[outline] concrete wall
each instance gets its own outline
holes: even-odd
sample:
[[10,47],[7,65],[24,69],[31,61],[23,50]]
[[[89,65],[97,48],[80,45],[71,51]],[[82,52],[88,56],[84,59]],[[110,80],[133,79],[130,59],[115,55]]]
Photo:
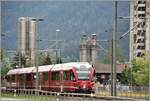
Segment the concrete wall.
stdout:
[[19,40],[19,44],[18,47],[19,51],[23,54],[25,54],[26,46],[26,19],[24,17],[20,17],[19,20],[19,26],[18,24],[19,28],[19,32],[18,30],[19,34],[17,35],[19,35],[19,39],[17,40]]
[[35,46],[37,46],[36,43],[37,45],[36,38],[36,33],[37,35],[36,30],[36,22],[31,20],[29,22],[29,34],[30,38],[29,36],[30,48],[30,54],[31,62],[31,66],[34,66],[36,59],[35,61],[36,57],[36,55],[35,57],[37,47]]

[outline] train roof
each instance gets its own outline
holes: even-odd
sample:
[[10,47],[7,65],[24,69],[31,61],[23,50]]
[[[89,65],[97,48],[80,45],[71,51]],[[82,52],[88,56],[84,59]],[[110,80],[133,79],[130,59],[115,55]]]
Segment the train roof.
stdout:
[[[87,62],[69,62],[71,63],[66,63],[60,64],[50,65],[38,66],[38,72],[44,72],[53,71],[68,70],[72,69],[73,67],[78,69],[79,68],[83,67],[82,66],[86,68],[91,68],[92,66]],[[8,75],[23,74],[34,73],[36,72],[36,67],[27,67],[29,68],[24,68],[14,69],[10,70],[7,74]]]
[[65,70],[69,70],[73,68],[73,67],[77,69],[82,68],[80,67],[84,67],[88,69],[92,67],[88,62],[69,62],[71,63],[57,64],[50,70],[53,71]]
[[[33,73],[37,72],[36,71],[36,67],[29,67],[27,68],[23,68],[13,69],[8,72],[7,75],[21,74],[26,74],[34,72]],[[51,70],[51,68],[55,65],[46,65],[42,66],[38,66],[38,71],[41,72],[46,72]]]
[[16,74],[18,73],[18,69],[11,69],[13,70],[9,70],[7,74],[7,75],[11,75]]
[[20,74],[25,74],[33,72],[33,70],[36,68],[34,67],[27,67],[29,68],[25,68],[13,69],[8,72],[7,75],[11,75]]
[[50,70],[53,71],[57,71],[64,70],[68,70],[72,69],[72,67],[64,66],[64,64],[58,64],[54,65],[54,67]]
[[69,63],[65,63],[64,66],[70,67],[81,68],[81,66],[84,66],[86,68],[91,68],[92,66],[87,62],[71,62]]
[[71,62],[69,63],[57,64],[52,67],[51,71],[56,71],[65,70],[69,70],[73,68],[73,67],[76,68],[81,68],[81,66],[84,66],[86,68],[91,68],[92,66],[87,62]]
[[[44,65],[42,66],[38,66],[38,72],[45,72],[50,71],[53,67],[55,65]],[[34,74],[36,71],[36,67],[33,71]]]

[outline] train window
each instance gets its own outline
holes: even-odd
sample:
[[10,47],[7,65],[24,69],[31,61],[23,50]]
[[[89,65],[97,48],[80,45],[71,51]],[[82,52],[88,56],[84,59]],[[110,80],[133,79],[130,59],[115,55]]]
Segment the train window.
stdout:
[[68,72],[66,71],[64,71],[63,78],[65,80],[69,80]]
[[52,72],[52,80],[60,80],[60,77],[59,72]]
[[78,79],[81,80],[88,80],[90,75],[90,71],[76,71],[78,76]]
[[44,80],[48,80],[48,72],[45,72],[44,75]]
[[75,77],[72,71],[71,72],[71,80],[73,80],[74,82],[75,78]]
[[27,74],[26,76],[26,80],[29,81],[31,80],[31,74]]
[[24,77],[24,75],[19,75],[19,81],[23,81]]
[[6,82],[10,82],[10,76],[5,76],[5,79],[8,81]]
[[11,82],[15,82],[15,77],[17,76],[13,75],[11,77]]

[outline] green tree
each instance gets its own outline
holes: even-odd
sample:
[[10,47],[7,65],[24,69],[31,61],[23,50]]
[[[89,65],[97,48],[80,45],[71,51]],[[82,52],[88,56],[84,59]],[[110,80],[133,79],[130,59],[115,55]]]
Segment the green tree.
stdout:
[[44,65],[44,63],[46,55],[42,53],[41,53],[39,54],[38,55],[38,63],[39,67],[40,65]]
[[62,62],[61,58],[57,58],[57,64],[61,64]]
[[38,65],[47,65],[52,64],[52,62],[50,56],[46,54],[42,53],[41,52],[38,56]]
[[9,58],[3,49],[1,49],[0,53],[1,57],[1,61],[2,65],[0,68],[1,68],[1,78],[3,84],[3,81],[8,71],[11,69],[10,64]]
[[[30,59],[29,59],[26,57],[22,55],[20,55],[21,59],[19,60],[19,53],[16,53],[14,57],[13,56],[13,60],[11,66],[14,68],[16,68],[16,66],[19,66],[19,61],[22,61],[21,62],[21,66],[23,67],[27,67],[31,66],[31,65],[30,61],[31,63]],[[49,56],[49,55],[41,53],[39,54],[38,55],[38,65],[40,66],[41,65],[45,65],[52,64],[51,60]]]
[[136,58],[132,60],[132,62],[131,67],[127,67],[126,70],[125,68],[120,77],[120,79],[121,83],[126,84],[139,85],[143,85],[141,86],[146,85],[148,85],[149,79],[148,64],[148,59],[145,58],[147,57],[144,57],[140,58]]
[[148,80],[149,76],[148,65],[148,60],[144,57],[142,58],[135,58],[137,59],[133,60],[132,64],[133,72],[133,77],[135,81],[136,85],[148,85],[149,78]]
[[4,58],[5,58],[4,50],[2,48],[0,51],[1,62],[3,59]]
[[[17,52],[13,58],[13,60],[11,66],[14,68],[16,68],[16,66],[19,66],[19,62],[21,62],[21,66],[25,67],[27,66],[26,59],[26,57],[18,53]],[[21,59],[18,58],[21,57]],[[20,56],[19,57],[19,55],[20,55]],[[21,68],[22,68],[23,67],[21,67]]]
[[123,84],[129,84],[127,85],[135,84],[135,82],[133,78],[133,73],[131,72],[133,72],[131,67],[126,67],[122,72],[120,76],[118,77],[119,81]]
[[10,64],[9,62],[3,61],[1,69],[1,76],[3,80],[5,76],[10,69],[11,69]]
[[47,55],[44,62],[44,65],[48,65],[52,64],[51,59],[49,55]]
[[12,62],[11,67],[14,68],[18,65],[19,67],[19,54],[15,54],[15,56],[13,58]]

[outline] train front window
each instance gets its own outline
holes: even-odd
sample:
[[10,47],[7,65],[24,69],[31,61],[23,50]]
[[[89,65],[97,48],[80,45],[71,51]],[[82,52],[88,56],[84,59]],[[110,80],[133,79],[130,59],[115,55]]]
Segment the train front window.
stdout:
[[70,73],[71,76],[71,80],[74,81],[75,79],[75,77],[72,71]]
[[89,80],[90,75],[90,71],[76,71],[76,72],[78,76],[78,80]]
[[83,65],[85,64],[81,65],[76,67],[76,72],[78,76],[78,80],[89,80],[90,76],[90,74],[91,66],[89,65]]

